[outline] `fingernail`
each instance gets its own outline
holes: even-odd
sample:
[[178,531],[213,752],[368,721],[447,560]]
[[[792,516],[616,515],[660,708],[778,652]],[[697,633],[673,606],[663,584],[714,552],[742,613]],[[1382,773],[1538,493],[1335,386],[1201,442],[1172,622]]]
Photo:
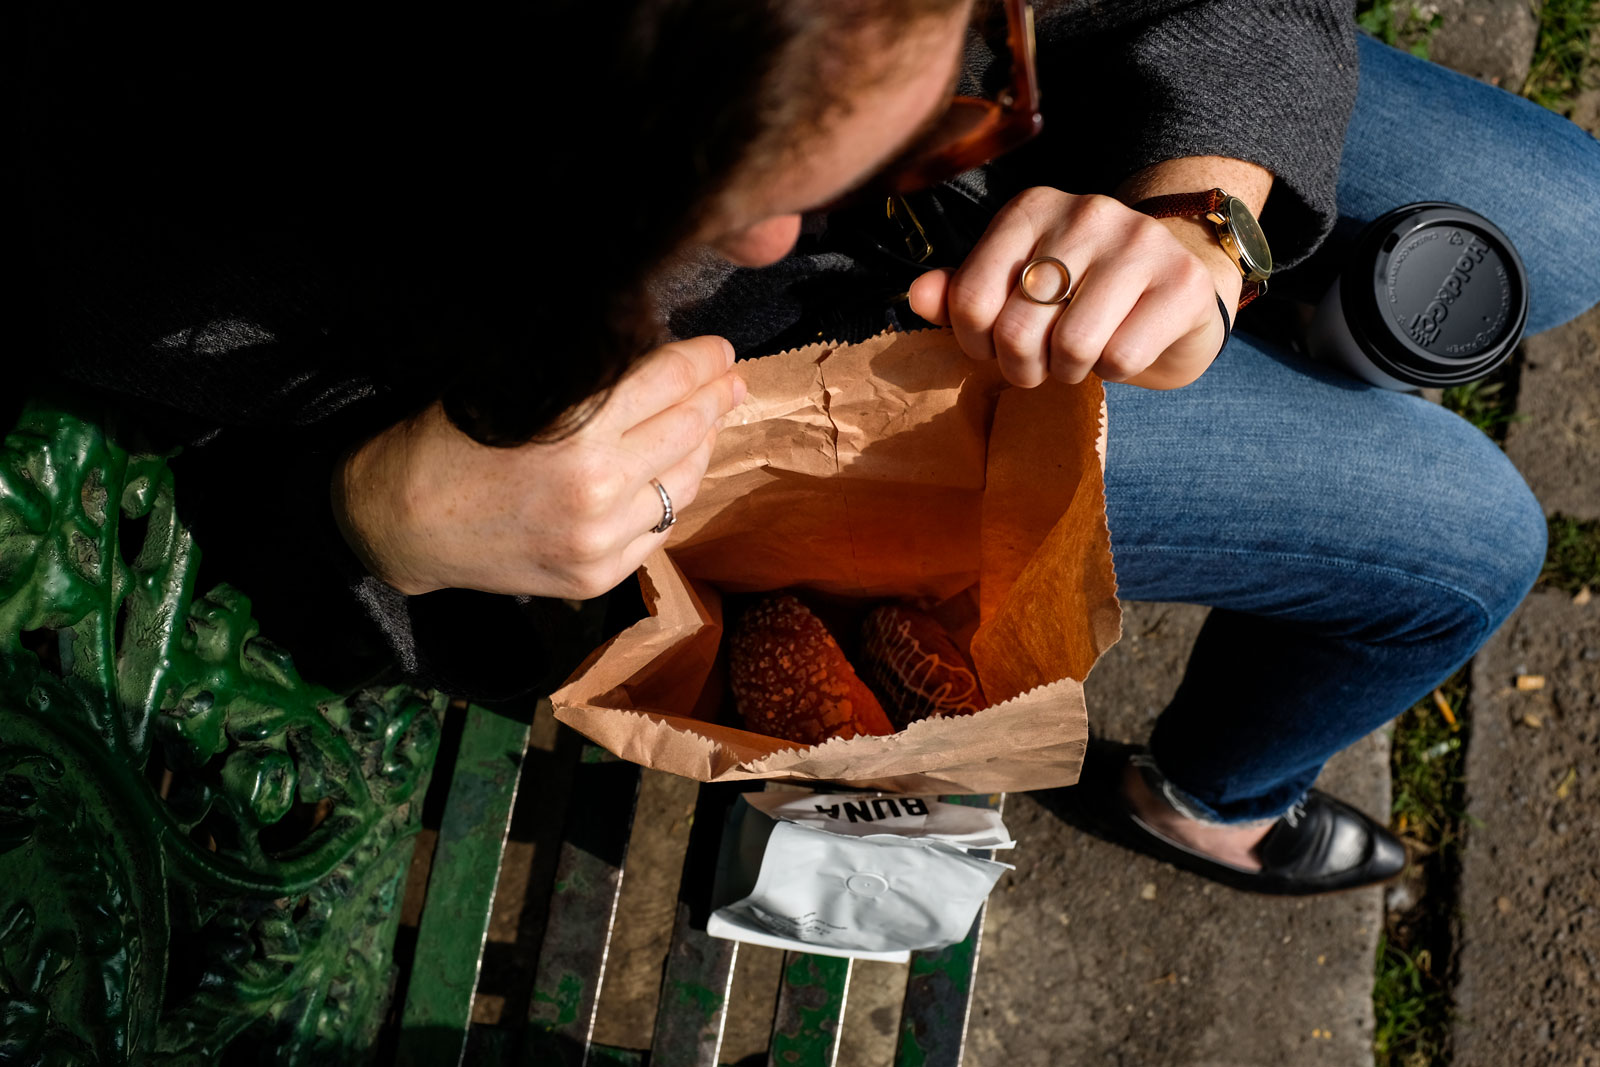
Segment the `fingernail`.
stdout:
[[743,402],[748,394],[748,387],[744,380],[739,375],[734,375],[733,382],[733,403],[735,407]]

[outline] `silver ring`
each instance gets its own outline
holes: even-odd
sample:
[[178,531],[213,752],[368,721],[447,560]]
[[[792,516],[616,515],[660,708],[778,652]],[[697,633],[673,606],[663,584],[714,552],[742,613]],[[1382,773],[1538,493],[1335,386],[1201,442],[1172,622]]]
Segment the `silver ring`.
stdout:
[[651,483],[658,492],[663,508],[663,516],[661,522],[650,530],[651,533],[663,533],[675,524],[677,520],[673,505],[666,490],[659,480],[652,478]]
[[[1017,289],[1024,298],[1034,303],[1042,305],[1056,305],[1068,301],[1072,295],[1073,277],[1069,268],[1060,260],[1051,256],[1037,256],[1024,265],[1020,274]],[[1053,299],[1042,299],[1030,293],[1028,285],[1030,277],[1035,270],[1047,264],[1060,272],[1062,287]]]

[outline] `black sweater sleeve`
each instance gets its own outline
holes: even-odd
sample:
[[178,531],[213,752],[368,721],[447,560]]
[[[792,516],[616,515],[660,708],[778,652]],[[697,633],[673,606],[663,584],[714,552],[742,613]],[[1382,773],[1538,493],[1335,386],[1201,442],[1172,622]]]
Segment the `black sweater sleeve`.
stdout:
[[1333,226],[1338,165],[1357,84],[1355,24],[1348,0],[1196,0],[1186,3],[1088,2],[1059,4],[1041,13],[1039,28],[1041,90],[1046,117],[1044,150],[1060,171],[1085,175],[1097,190],[1108,191],[1134,172],[1155,163],[1188,156],[1217,155],[1258,163],[1277,178],[1262,220],[1280,270],[1306,259]]

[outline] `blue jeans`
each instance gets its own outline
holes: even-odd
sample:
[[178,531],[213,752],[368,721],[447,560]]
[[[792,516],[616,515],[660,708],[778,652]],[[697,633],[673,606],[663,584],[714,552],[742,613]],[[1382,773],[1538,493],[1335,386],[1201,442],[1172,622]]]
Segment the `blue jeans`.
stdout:
[[[1327,759],[1401,713],[1468,659],[1521,601],[1540,571],[1546,542],[1543,509],[1501,451],[1475,427],[1419,397],[1376,389],[1338,371],[1312,365],[1280,339],[1254,332],[1248,310],[1227,348],[1198,383],[1171,393],[1108,385],[1110,420],[1106,490],[1114,556],[1123,599],[1178,601],[1212,606],[1180,687],[1149,738],[1155,764],[1200,815],[1225,823],[1281,814],[1310,787]],[[1338,193],[1341,221],[1325,249],[1284,278],[1291,290],[1317,291],[1336,273],[1342,251],[1365,222],[1404,202],[1441,199],[1469,206],[1494,221],[1515,243],[1530,274],[1529,333],[1554,327],[1600,301],[1600,143],[1566,120],[1517,97],[1363,38],[1359,95],[1344,148]]]

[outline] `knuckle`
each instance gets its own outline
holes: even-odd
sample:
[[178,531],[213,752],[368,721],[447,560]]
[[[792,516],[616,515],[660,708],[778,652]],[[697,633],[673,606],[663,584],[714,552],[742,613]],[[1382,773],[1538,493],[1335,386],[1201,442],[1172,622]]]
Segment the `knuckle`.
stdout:
[[1100,355],[1099,349],[1092,338],[1079,329],[1063,324],[1056,331],[1052,339],[1051,348],[1053,358],[1076,364],[1092,365]]
[[731,408],[731,390],[727,385],[709,391],[696,403],[688,406],[685,415],[684,425],[689,446],[697,442],[716,425],[719,418]]
[[718,413],[700,405],[686,405],[681,406],[673,412],[671,427],[671,447],[679,453],[686,453],[698,445],[715,426]]
[[1191,255],[1183,258],[1178,274],[1178,283],[1184,287],[1202,293],[1209,293],[1214,287],[1211,271],[1196,257]]
[[1140,347],[1123,343],[1109,346],[1104,351],[1097,366],[1102,377],[1129,377],[1140,372],[1149,361]]
[[571,561],[575,571],[581,571],[596,566],[611,554],[613,547],[613,539],[602,525],[595,523],[573,523],[565,530],[562,539],[563,554]]
[[974,330],[982,330],[995,320],[1004,304],[1005,295],[997,291],[996,287],[971,274],[959,271],[950,283],[947,296],[949,316],[953,325]]
[[[1115,198],[1101,194],[1092,194],[1085,197],[1080,209],[1092,223],[1098,226],[1110,221],[1126,221],[1130,216],[1130,210]],[[1141,215],[1132,214],[1133,221],[1137,224],[1142,221],[1152,221]]]
[[697,477],[682,486],[678,491],[673,494],[674,511],[680,513],[691,505],[698,495],[701,478]]
[[995,321],[992,334],[996,352],[1024,358],[1031,354],[1037,355],[1039,347],[1038,339],[1023,320],[1016,316],[1002,316]]
[[567,495],[572,513],[579,517],[593,517],[604,516],[614,509],[621,495],[622,473],[614,467],[597,462],[591,462],[582,465],[573,472],[567,487]]
[[694,359],[680,347],[664,350],[661,370],[664,389],[676,396],[686,396],[693,392],[698,382],[697,368]]
[[1054,212],[1060,205],[1064,194],[1059,190],[1044,186],[1033,186],[1022,191],[1010,203],[1010,207],[1020,213],[1032,217]]

